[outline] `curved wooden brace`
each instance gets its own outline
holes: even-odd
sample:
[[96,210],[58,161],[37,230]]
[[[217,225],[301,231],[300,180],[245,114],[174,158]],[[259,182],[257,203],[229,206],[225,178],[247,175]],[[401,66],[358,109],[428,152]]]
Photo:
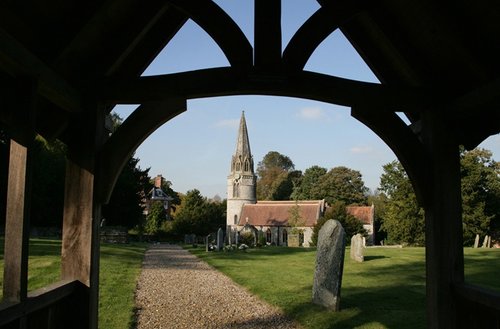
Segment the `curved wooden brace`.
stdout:
[[227,58],[232,67],[236,69],[245,69],[253,66],[253,49],[249,41],[239,27],[226,12],[210,0],[167,0],[175,7],[184,12],[203,29],[208,33],[219,46]]
[[438,98],[427,92],[414,88],[409,88],[356,81],[317,73],[302,71],[292,75],[278,75],[266,72],[252,70],[246,75],[239,74],[230,68],[215,68],[179,73],[135,78],[131,79],[109,80],[99,87],[100,96],[103,100],[114,103],[142,103],[152,100],[161,100],[173,97],[182,97],[186,99],[219,96],[259,94],[266,95],[297,97],[327,102],[351,107],[358,106],[365,108],[408,110],[414,110],[438,101]]
[[338,5],[333,6],[323,6],[314,13],[299,29],[294,35],[283,52],[283,62],[286,69],[298,71],[302,70],[315,50],[325,39],[345,22],[364,9],[365,1],[345,1],[342,6]]
[[158,128],[166,122],[186,110],[186,100],[181,98],[173,98],[160,102],[151,102],[143,104],[132,113],[123,123],[116,132],[114,132],[104,145],[99,154],[97,166],[98,178],[99,181],[97,195],[98,200],[104,203],[108,202],[117,179],[128,159],[132,156],[134,152],[145,139]]
[[426,177],[428,177],[427,168],[428,159],[423,145],[417,137],[407,125],[393,112],[388,111],[376,113],[372,110],[357,108],[352,108],[351,115],[369,128],[379,136],[393,151],[405,169],[411,181],[416,194],[417,200],[422,207],[429,203],[425,200],[429,195]]

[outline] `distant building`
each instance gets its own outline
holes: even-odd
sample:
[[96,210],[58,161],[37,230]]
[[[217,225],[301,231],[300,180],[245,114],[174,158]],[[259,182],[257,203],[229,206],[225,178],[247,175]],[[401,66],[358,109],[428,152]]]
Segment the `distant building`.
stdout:
[[[277,245],[288,245],[288,236],[291,232],[292,228],[288,222],[292,208],[298,206],[300,215],[304,225],[296,228],[302,231],[301,240],[303,246],[310,246],[313,228],[319,218],[323,216],[328,205],[324,200],[278,201],[257,201],[256,194],[257,177],[254,172],[254,164],[251,152],[245,116],[243,111],[240,121],[236,149],[231,161],[231,169],[227,179],[227,217],[226,222],[228,239],[230,243],[235,243],[241,231],[251,231],[261,237],[265,237],[267,243]],[[373,206],[369,207],[349,206],[347,212],[360,219],[370,235],[366,243],[373,242]]]
[[145,204],[144,215],[146,216],[149,214],[151,207],[155,202],[159,202],[163,203],[163,206],[165,210],[167,220],[171,220],[171,202],[173,198],[169,196],[162,190],[163,178],[161,174],[160,174],[155,177],[154,181],[154,185],[148,194]]

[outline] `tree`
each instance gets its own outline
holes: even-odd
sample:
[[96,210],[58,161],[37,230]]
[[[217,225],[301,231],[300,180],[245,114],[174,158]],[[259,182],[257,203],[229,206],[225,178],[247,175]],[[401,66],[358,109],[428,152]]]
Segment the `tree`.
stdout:
[[144,233],[152,235],[157,234],[158,231],[162,224],[166,219],[166,215],[164,207],[162,202],[153,202],[146,218],[146,221],[144,225]]
[[199,190],[195,189],[187,192],[187,193],[182,199],[181,204],[175,214],[175,218],[172,227],[172,233],[179,235],[188,234],[195,234],[200,236],[204,236],[216,231],[219,227],[225,227],[226,221],[225,215],[226,205],[225,201],[221,203],[209,202],[206,198],[202,196]]
[[312,245],[317,245],[317,242],[319,231],[326,221],[330,219],[338,220],[342,225],[344,229],[345,233],[345,238],[348,239],[354,235],[359,233],[366,236],[367,232],[363,227],[363,224],[355,217],[347,213],[346,207],[345,203],[341,201],[337,201],[328,208],[323,216],[319,218],[316,224],[313,229],[313,234],[311,238]]
[[355,204],[360,205],[366,204],[368,188],[365,186],[360,172],[343,166],[333,168],[324,175],[321,178],[317,188],[313,189],[313,195],[325,200],[330,204],[340,201],[347,205]]
[[124,226],[128,228],[132,228],[141,224],[143,220],[144,202],[146,196],[153,186],[150,181],[149,172],[149,168],[142,170],[138,164],[140,159],[131,157],[120,174],[113,190],[109,203],[103,206],[102,212],[105,219],[106,217],[106,225],[115,226]]
[[461,150],[460,157],[462,182],[461,180],[463,209],[463,231],[464,245],[473,245],[476,234],[483,235],[497,233],[500,219],[500,163],[493,160],[491,151],[480,148],[469,151]]
[[261,200],[289,200],[292,193],[295,180],[301,176],[301,171],[294,171],[294,165],[290,158],[275,151],[271,151],[266,154],[261,162],[258,163],[257,170],[258,179],[257,184],[257,198]]
[[415,193],[408,177],[402,165],[397,160],[383,166],[383,172],[380,183],[380,191],[384,192],[388,199],[388,203],[381,227],[381,230],[387,232],[387,239],[393,243],[407,243],[413,245],[422,245],[425,241],[425,235],[424,214],[423,209],[418,206]]
[[306,169],[304,173],[297,182],[296,186],[294,187],[292,195],[292,199],[299,200],[324,199],[323,195],[318,187],[322,179],[327,172],[327,169],[316,165]]

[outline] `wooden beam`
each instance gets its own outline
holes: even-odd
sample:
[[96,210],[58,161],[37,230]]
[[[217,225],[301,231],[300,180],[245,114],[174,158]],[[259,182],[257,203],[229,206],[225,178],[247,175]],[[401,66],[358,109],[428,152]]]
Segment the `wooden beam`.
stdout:
[[187,99],[217,96],[258,94],[265,95],[299,97],[352,107],[371,108],[375,110],[413,110],[428,106],[433,102],[438,102],[438,97],[431,93],[417,88],[407,88],[400,86],[388,86],[379,84],[362,82],[311,72],[299,72],[288,75],[277,75],[272,72],[251,71],[246,75],[242,75],[229,68],[215,68],[188,72],[128,79],[120,79],[103,81],[102,85],[96,86],[99,98],[112,103],[139,104],[150,101],[158,101],[178,97]]
[[366,1],[358,0],[359,1],[337,2],[333,5],[323,6],[314,13],[299,29],[294,35],[286,47],[283,53],[283,60],[284,64],[288,70],[302,70],[315,50],[325,39],[345,22],[352,18],[356,14],[362,11],[366,5]]
[[426,182],[427,176],[426,168],[427,156],[421,142],[418,137],[395,113],[387,111],[375,111],[368,109],[356,108],[352,108],[351,115],[364,124],[380,137],[391,149],[395,154],[405,169],[412,183],[418,201],[421,206],[425,206],[428,193]]
[[203,29],[208,33],[219,46],[233,68],[240,70],[244,70],[249,69],[252,65],[252,47],[245,35],[231,17],[211,0],[169,0],[168,2],[186,14]]
[[461,188],[459,146],[453,133],[454,129],[447,124],[446,114],[428,110],[422,112],[422,141],[429,158],[427,166],[429,178],[427,182],[429,194],[425,208],[426,250],[426,287],[427,309],[427,328],[448,329],[457,328],[458,309],[456,296],[453,291],[453,286],[464,282],[464,270],[462,228]]
[[99,185],[100,189],[97,194],[100,202],[104,203],[108,202],[117,179],[124,166],[137,148],[149,135],[166,122],[186,110],[186,99],[173,98],[162,102],[151,102],[143,104],[130,115],[123,123],[115,133],[107,140],[100,153],[98,166],[99,170]]
[[257,69],[263,69],[268,71],[279,70],[281,66],[282,51],[281,28],[281,0],[255,0],[254,33],[254,64]]
[[66,81],[40,60],[4,30],[0,28],[0,68],[12,76],[18,78],[31,77],[39,79],[39,93],[46,98],[61,108],[70,112],[77,112],[81,110],[81,100],[79,92],[72,88]]
[[4,300],[14,302],[25,301],[27,294],[27,280],[29,229],[31,170],[32,168],[30,157],[31,150],[11,139],[10,148],[8,185],[5,234],[3,296]]

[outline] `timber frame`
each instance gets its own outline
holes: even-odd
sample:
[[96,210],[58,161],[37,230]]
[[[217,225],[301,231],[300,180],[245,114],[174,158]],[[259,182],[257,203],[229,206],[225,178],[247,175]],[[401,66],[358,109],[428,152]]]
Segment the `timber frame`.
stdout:
[[[471,1],[318,0],[319,8],[298,30],[286,47],[281,47],[281,0],[254,0],[254,39],[252,44],[232,19],[212,0],[92,0],[84,1],[28,0],[23,2],[4,1],[0,5],[0,125],[10,135],[9,179],[6,204],[4,301],[0,306],[0,328],[97,328],[99,253],[98,227],[101,205],[108,201],[119,172],[136,148],[159,126],[186,110],[186,100],[193,98],[228,95],[255,94],[299,97],[350,106],[352,115],[380,136],[395,153],[411,177],[419,202],[425,207],[427,328],[500,328],[500,295],[464,283],[459,158],[459,145],[472,149],[489,136],[500,133],[500,3],[483,0]],[[61,283],[35,292],[27,293],[27,267],[31,174],[31,146],[37,134],[64,142],[68,149],[63,226]],[[228,67],[146,77],[140,75],[189,18],[193,20],[217,43],[230,63]],[[338,28],[348,38],[381,82],[377,84],[355,81],[304,70],[305,64],[320,43]],[[105,117],[115,104],[141,104],[111,137],[105,129]],[[404,112],[411,124],[406,124],[395,112]]]

